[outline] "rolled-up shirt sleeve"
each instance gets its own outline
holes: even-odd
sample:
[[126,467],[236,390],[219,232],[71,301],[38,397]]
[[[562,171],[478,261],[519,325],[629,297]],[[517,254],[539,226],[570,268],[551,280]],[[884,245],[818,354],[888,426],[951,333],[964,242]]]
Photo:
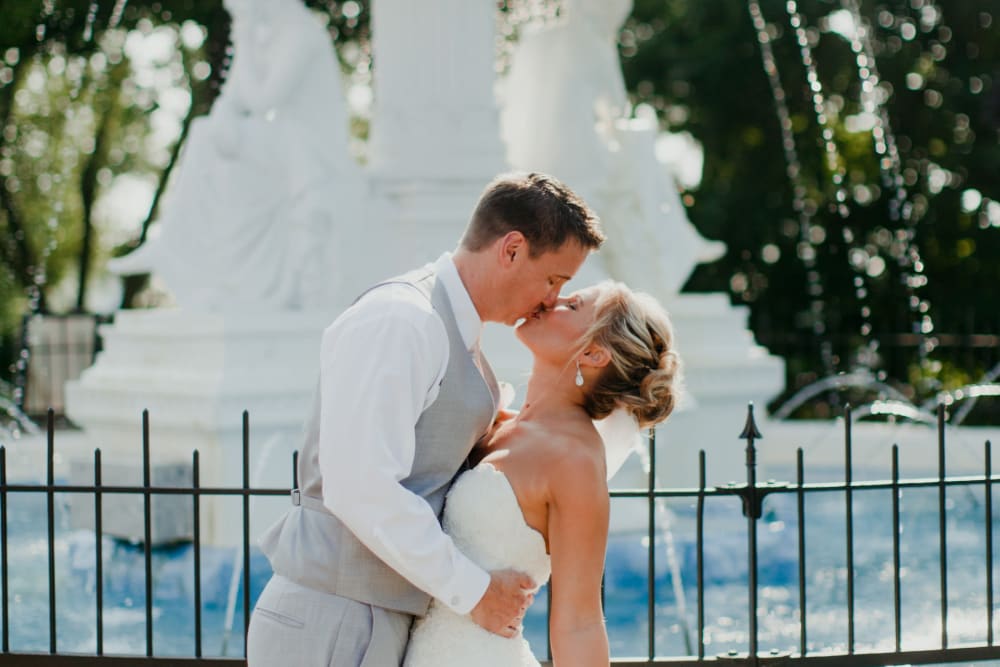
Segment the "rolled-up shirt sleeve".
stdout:
[[394,285],[380,288],[350,309],[324,332],[321,348],[321,402],[319,456],[324,505],[347,526],[366,547],[405,578],[459,614],[468,613],[479,602],[489,583],[490,575],[462,554],[441,528],[435,512],[425,500],[399,484],[411,472],[415,451],[415,426],[422,412],[434,399],[448,359],[447,334],[441,319],[412,287]]

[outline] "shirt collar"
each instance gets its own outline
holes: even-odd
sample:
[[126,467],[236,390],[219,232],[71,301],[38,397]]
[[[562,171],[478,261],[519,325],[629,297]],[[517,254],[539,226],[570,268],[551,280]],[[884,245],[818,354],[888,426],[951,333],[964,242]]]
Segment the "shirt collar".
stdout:
[[458,329],[466,348],[471,351],[478,342],[483,328],[483,324],[472,300],[457,270],[450,252],[444,252],[433,265],[438,278],[443,284],[454,314]]

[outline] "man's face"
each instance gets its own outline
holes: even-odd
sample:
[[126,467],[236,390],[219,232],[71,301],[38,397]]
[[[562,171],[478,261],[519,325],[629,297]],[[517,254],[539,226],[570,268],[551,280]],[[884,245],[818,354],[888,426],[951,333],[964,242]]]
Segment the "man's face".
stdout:
[[526,250],[517,260],[513,277],[504,299],[501,321],[508,325],[513,325],[519,320],[528,317],[543,308],[549,309],[555,306],[562,286],[574,276],[591,251],[572,239],[556,250],[544,253],[533,259]]

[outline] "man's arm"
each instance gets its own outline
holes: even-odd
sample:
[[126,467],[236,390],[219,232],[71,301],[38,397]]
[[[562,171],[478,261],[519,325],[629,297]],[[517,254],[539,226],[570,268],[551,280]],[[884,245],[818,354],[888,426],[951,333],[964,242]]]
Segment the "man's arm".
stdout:
[[370,295],[325,332],[321,349],[321,408],[319,453],[324,503],[370,550],[409,581],[460,614],[484,605],[496,610],[488,618],[502,617],[488,628],[500,633],[522,605],[505,601],[518,595],[511,593],[510,577],[491,576],[462,554],[443,530],[427,501],[398,484],[411,472],[415,448],[415,423],[434,397],[447,360],[447,335],[437,314],[413,298],[423,299],[408,286],[379,288],[398,291]]

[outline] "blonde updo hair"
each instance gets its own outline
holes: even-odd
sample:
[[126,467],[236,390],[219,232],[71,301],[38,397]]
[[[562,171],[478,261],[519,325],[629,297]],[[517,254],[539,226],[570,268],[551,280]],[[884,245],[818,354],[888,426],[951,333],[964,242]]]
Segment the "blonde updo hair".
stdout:
[[592,419],[602,419],[619,407],[623,407],[636,418],[642,427],[651,426],[666,419],[674,408],[679,393],[681,376],[681,361],[673,346],[673,330],[668,315],[659,303],[647,294],[632,291],[621,282],[605,281],[599,284],[600,292],[595,304],[596,315],[594,322],[582,338],[583,348],[595,343],[609,351],[610,360],[586,392],[583,407]]

